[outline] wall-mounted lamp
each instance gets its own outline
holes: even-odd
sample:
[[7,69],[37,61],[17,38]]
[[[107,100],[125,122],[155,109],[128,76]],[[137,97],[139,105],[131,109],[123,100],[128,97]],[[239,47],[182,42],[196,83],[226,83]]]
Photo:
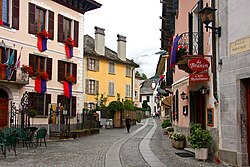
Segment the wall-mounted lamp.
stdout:
[[222,59],[219,59],[218,64],[221,65],[223,64]]
[[156,86],[156,82],[153,78],[151,85],[152,89],[154,90]]
[[188,99],[188,97],[185,92],[182,92],[180,95],[182,100],[184,100]]
[[206,31],[208,31],[208,28],[215,32],[217,35],[218,33],[218,37],[221,37],[221,29],[220,25],[219,27],[212,27],[208,25],[213,21],[213,20],[215,12],[218,9],[211,8],[213,7],[208,7],[208,3],[206,3],[206,7],[205,7],[198,12],[200,14],[202,23],[205,24]]
[[209,94],[209,89],[207,89],[203,84],[202,87],[200,89],[201,94],[204,95]]

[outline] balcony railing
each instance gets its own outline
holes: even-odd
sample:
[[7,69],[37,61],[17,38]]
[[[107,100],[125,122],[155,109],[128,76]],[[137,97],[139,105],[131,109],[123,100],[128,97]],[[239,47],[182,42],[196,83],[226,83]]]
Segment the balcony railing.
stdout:
[[178,42],[178,45],[182,46],[186,46],[188,54],[189,55],[198,55],[199,52],[198,51],[199,46],[198,43],[198,34],[199,36],[198,32],[194,32],[190,34],[189,32],[185,32],[180,35],[180,38]]
[[23,85],[23,86],[27,84],[29,84],[29,77],[27,73],[23,73],[22,71],[18,69],[16,72],[16,78],[13,80],[7,80],[7,78],[2,75],[0,77],[0,82],[8,83],[13,84]]

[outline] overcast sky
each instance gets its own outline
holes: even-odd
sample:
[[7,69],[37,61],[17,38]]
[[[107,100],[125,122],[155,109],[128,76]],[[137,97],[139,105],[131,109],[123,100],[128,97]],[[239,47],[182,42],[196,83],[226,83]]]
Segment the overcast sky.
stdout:
[[161,21],[159,18],[161,15],[162,6],[161,5],[160,0],[96,0],[96,1],[102,4],[101,8],[85,13],[85,34],[88,34],[94,38],[94,27],[97,26],[105,29],[105,45],[111,49],[117,52],[117,34],[119,34],[127,37],[127,58],[132,59],[141,66],[138,70],[139,71],[146,74],[148,78],[154,75],[159,56],[154,54],[160,50],[160,35]]

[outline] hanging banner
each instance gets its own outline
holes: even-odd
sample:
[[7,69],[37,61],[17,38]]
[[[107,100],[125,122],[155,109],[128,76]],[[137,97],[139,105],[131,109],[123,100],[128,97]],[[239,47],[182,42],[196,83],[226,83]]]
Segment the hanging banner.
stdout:
[[206,59],[202,58],[194,58],[192,59],[188,59],[188,66],[190,69],[190,70],[199,72],[202,71],[203,71],[209,68],[210,66],[210,64]]
[[198,82],[209,81],[209,77],[208,73],[203,73],[201,74],[190,74],[189,77],[189,81],[192,82]]

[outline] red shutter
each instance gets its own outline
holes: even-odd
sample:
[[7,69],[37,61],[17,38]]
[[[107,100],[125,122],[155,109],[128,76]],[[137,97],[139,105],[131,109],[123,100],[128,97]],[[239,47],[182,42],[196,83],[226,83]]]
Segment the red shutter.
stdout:
[[95,70],[98,71],[99,71],[99,60],[96,59],[95,62]]
[[48,113],[48,108],[50,103],[51,105],[51,94],[45,94],[46,96],[46,101],[45,105],[46,103],[45,108],[45,114],[47,117]]
[[63,39],[63,16],[59,14],[58,17],[58,42],[64,42]]
[[[12,76],[10,80],[12,81],[16,81],[16,70],[14,70]],[[14,50],[14,61],[13,68],[17,60],[17,50]]]
[[76,97],[74,96],[72,96],[72,116],[75,117],[76,117]]
[[48,29],[49,35],[50,33],[49,39],[54,40],[54,12],[50,11],[49,12],[49,20]]
[[78,36],[79,32],[79,22],[75,21],[74,22],[74,34],[75,46],[78,47],[78,38],[79,34]]
[[46,71],[49,76],[49,80],[52,80],[52,58],[47,58],[47,63],[46,67],[47,65]]
[[[35,55],[31,54],[29,54],[29,66],[33,68],[33,71],[35,68]],[[36,71],[34,71],[34,72],[35,72]]]
[[13,0],[12,3],[12,28],[17,29],[15,30],[19,30],[19,0]]
[[65,74],[65,69],[64,62],[59,60],[58,61],[58,82],[63,81],[65,76],[65,75],[64,72]]
[[71,64],[73,65],[72,70],[73,77],[74,75],[76,78],[76,84],[77,82],[77,64]]
[[31,34],[36,34],[35,27],[35,5],[31,3],[29,3],[29,23],[28,32]]
[[99,81],[96,80],[95,83],[95,93],[98,94],[99,94]]

